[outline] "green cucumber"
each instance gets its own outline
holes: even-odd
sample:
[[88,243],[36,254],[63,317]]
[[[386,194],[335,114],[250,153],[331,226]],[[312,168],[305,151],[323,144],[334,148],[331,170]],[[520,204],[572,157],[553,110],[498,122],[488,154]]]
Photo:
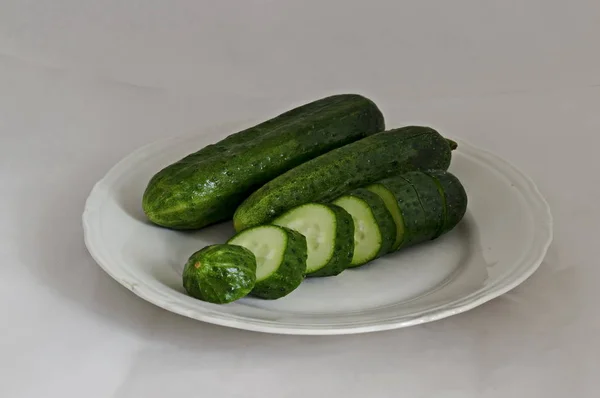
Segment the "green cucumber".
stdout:
[[398,230],[403,232],[396,236],[392,251],[411,246],[426,241],[434,239],[447,232],[456,226],[466,211],[467,201],[466,193],[459,180],[449,172],[440,170],[434,170],[425,172],[417,171],[409,172],[381,180],[367,187],[371,191],[380,195],[394,219]]
[[444,172],[437,170],[431,170],[426,173],[432,177],[438,188],[440,193],[443,193],[444,213],[442,226],[438,232],[438,236],[448,232],[456,226],[462,219],[465,215],[468,203],[468,198],[464,187],[456,176],[448,172]]
[[296,108],[267,121],[229,136],[218,142],[189,155],[159,171],[150,180],[142,197],[142,208],[150,221],[161,226],[174,229],[196,229],[231,218],[236,208],[245,198],[262,185],[290,169],[331,150],[384,130],[384,120],[380,111],[372,101],[359,95],[345,94],[327,97]]
[[357,267],[386,254],[389,252],[396,237],[396,226],[393,218],[382,199],[374,193],[365,189],[360,188],[336,199],[333,203],[343,208],[351,215],[354,222],[354,254],[351,263],[351,267]]
[[439,232],[443,226],[444,220],[444,207],[445,205],[437,184],[430,176],[420,171],[409,172],[399,176],[404,179],[412,186],[416,193],[416,196],[424,215],[423,221],[419,226],[419,231],[413,229],[411,237],[413,241],[419,242],[432,239],[440,235]]
[[410,126],[375,134],[331,151],[296,167],[271,180],[253,193],[238,207],[234,215],[234,226],[237,231],[270,222],[277,216],[290,209],[309,202],[328,202],[352,190],[393,175],[413,170],[436,169],[444,170],[448,168],[451,158],[450,143],[436,131],[428,127]]
[[264,225],[245,230],[231,238],[227,243],[242,246],[254,253],[257,264],[255,285],[250,294],[257,297],[271,300],[283,297],[295,290],[302,282],[306,274],[307,244],[305,237],[299,233],[290,229],[274,225]]
[[273,224],[293,229],[306,237],[308,252],[306,267],[307,276],[316,277],[333,276],[339,274],[349,266],[353,257],[354,249],[354,224],[351,215],[341,207],[331,204],[309,203],[290,210],[274,220]]
[[404,237],[404,223],[400,209],[394,193],[381,184],[375,183],[364,188],[378,195],[383,201],[391,215],[396,225],[396,235],[390,251],[396,251],[400,246]]
[[204,248],[191,255],[185,265],[183,273],[183,285],[188,294],[193,297],[208,302],[220,304],[229,303],[246,296],[255,286],[257,264],[254,254],[249,250],[240,246],[221,244],[215,244]]

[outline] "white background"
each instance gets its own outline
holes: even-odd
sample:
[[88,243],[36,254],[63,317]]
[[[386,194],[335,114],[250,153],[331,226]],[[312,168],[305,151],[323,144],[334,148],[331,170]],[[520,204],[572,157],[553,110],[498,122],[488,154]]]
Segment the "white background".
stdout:
[[[598,397],[600,363],[600,274],[598,232],[600,125],[600,3],[596,0],[453,0],[305,0],[301,1],[249,0],[58,0],[52,1],[0,0],[0,397],[278,397],[462,397]],[[555,220],[555,239],[542,266],[529,280],[509,293],[467,313],[422,326],[373,334],[331,337],[302,337],[267,335],[212,326],[174,315],[144,302],[111,279],[90,258],[83,243],[81,218],[84,202],[93,184],[118,160],[141,145],[160,138],[201,131],[203,127],[231,121],[269,117],[298,104],[338,92],[359,92],[378,102],[390,127],[413,123],[426,124],[490,150],[514,163],[534,179],[551,205]]]

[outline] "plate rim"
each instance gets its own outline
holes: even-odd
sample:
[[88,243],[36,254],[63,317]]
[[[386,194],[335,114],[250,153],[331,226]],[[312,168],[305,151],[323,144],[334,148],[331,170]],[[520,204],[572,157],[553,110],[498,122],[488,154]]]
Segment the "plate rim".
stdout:
[[[186,305],[174,305],[167,300],[161,300],[161,295],[153,288],[128,281],[127,271],[121,266],[111,264],[92,241],[94,230],[91,220],[106,192],[102,192],[107,181],[115,177],[127,162],[150,150],[154,147],[170,147],[181,141],[195,139],[207,133],[181,135],[153,141],[138,148],[126,155],[109,169],[103,177],[94,184],[86,200],[82,217],[84,243],[93,260],[112,278],[139,297],[165,310],[200,321],[227,327],[263,333],[297,335],[329,335],[356,334],[397,329],[431,322],[449,317],[475,308],[508,292],[527,280],[541,265],[553,240],[553,226],[554,222],[550,206],[533,180],[512,163],[489,151],[460,138],[451,138],[458,142],[459,151],[486,158],[488,165],[512,181],[511,176],[498,169],[498,163],[521,179],[525,190],[520,190],[526,200],[528,209],[534,213],[534,235],[532,250],[535,254],[520,261],[529,264],[517,277],[505,281],[512,272],[492,285],[475,291],[468,295],[442,305],[425,310],[420,313],[406,315],[397,321],[360,325],[345,324],[327,325],[288,324],[243,317],[211,310],[203,307],[197,307],[193,310],[186,309]],[[223,126],[214,126],[216,132]]]

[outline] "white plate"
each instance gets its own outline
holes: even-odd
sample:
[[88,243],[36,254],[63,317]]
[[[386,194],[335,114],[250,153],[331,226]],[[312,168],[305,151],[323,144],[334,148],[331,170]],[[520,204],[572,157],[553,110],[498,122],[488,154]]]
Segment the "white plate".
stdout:
[[140,206],[142,193],[150,177],[161,168],[243,126],[229,126],[198,136],[179,137],[150,144],[132,153],[112,168],[104,178],[95,185],[87,201],[83,217],[86,246],[97,263],[111,276],[140,297],[169,311],[199,320],[225,326],[264,332],[290,334],[342,334],[377,331],[403,327],[436,320],[465,311],[503,294],[521,283],[538,268],[552,239],[552,219],[548,205],[530,179],[508,163],[491,154],[459,140],[450,169],[463,183],[469,197],[467,215],[455,229],[437,240],[386,256],[358,269],[348,270],[336,277],[307,279],[298,289],[282,299],[271,301],[247,298],[225,305],[210,304],[187,296],[182,288],[181,273],[185,262],[192,253],[209,244],[223,242],[233,234],[232,224],[226,223],[192,233],[178,232],[156,227],[147,222]]

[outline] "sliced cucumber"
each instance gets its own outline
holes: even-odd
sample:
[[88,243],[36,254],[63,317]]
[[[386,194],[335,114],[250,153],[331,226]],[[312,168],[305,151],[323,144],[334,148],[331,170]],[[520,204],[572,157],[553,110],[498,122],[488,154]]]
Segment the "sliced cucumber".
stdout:
[[[429,172],[413,171],[378,181],[370,187],[377,187],[378,193],[382,192],[391,193],[395,199],[403,225],[403,237],[401,242],[395,250],[436,238],[454,227],[457,223],[456,218],[460,219],[466,206],[466,196],[461,193],[462,186],[455,177],[445,171],[433,171]],[[448,214],[448,197],[450,197],[454,217]],[[394,207],[389,198],[385,201],[388,207]],[[447,185],[450,195],[445,192]]]
[[426,214],[421,205],[415,188],[405,179],[401,176],[398,176],[382,180],[378,182],[392,192],[396,198],[404,223],[404,236],[401,244],[397,249],[409,246],[421,242],[424,234],[433,231],[423,231],[423,226],[428,223]]
[[298,287],[304,279],[306,271],[307,245],[305,237],[299,233],[290,229],[274,225],[262,225],[245,230],[231,238],[227,243],[242,246],[254,253],[257,265],[255,286],[250,294],[264,299],[276,299],[286,296]]
[[443,171],[434,170],[426,172],[435,182],[442,197],[444,206],[443,217],[443,222],[441,227],[438,232],[437,236],[446,233],[455,227],[463,218],[467,208],[468,202],[467,194],[462,184],[457,177],[450,173]]
[[396,235],[395,240],[390,251],[396,251],[401,245],[404,238],[404,228],[405,230],[404,221],[398,203],[394,194],[382,184],[377,183],[366,187],[370,191],[376,194],[381,198],[392,216],[396,226]]
[[389,252],[396,237],[396,226],[393,218],[382,199],[377,194],[365,189],[361,188],[353,191],[348,194],[336,199],[333,203],[343,208],[351,215],[354,222],[354,252],[351,264],[351,267],[356,267],[364,264]]
[[440,235],[444,224],[444,213],[445,205],[443,197],[440,193],[438,185],[432,177],[420,171],[414,171],[405,173],[401,175],[415,190],[419,203],[425,215],[426,223],[420,225],[420,234],[419,241],[424,241],[433,239]]
[[274,220],[273,224],[292,229],[304,235],[307,241],[308,254],[306,264],[307,276],[318,277],[338,275],[351,264],[354,251],[354,223],[349,213],[341,207],[331,204],[309,203],[290,210]]

